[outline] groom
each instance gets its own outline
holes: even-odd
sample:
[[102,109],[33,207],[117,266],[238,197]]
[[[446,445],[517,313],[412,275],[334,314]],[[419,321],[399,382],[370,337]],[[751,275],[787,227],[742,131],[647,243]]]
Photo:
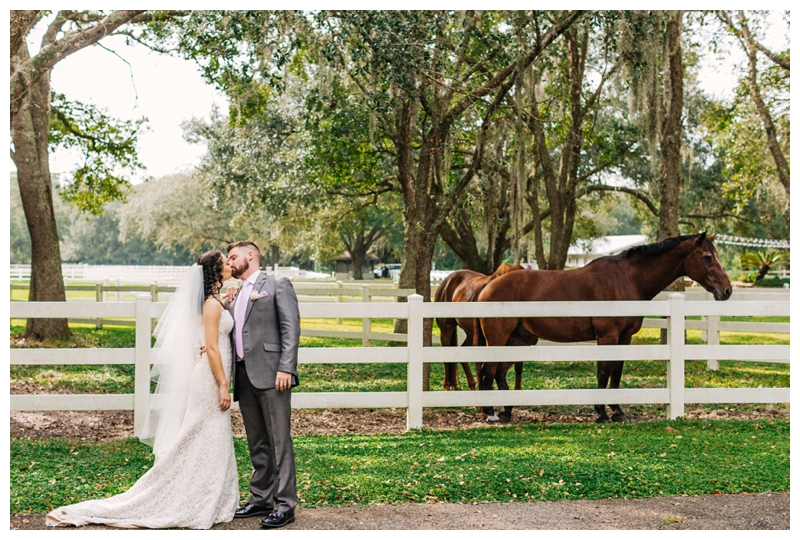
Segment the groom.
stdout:
[[238,400],[246,432],[253,471],[250,485],[251,497],[247,503],[235,511],[235,518],[266,516],[261,522],[263,528],[280,528],[295,521],[294,510],[297,504],[294,454],[290,431],[291,411],[291,388],[298,385],[297,362],[300,328],[298,302],[291,282],[287,279],[278,279],[259,271],[260,251],[256,245],[246,240],[228,245],[228,260],[234,277],[243,280],[235,299],[227,306],[234,318],[234,328],[231,336],[234,353],[234,402]]

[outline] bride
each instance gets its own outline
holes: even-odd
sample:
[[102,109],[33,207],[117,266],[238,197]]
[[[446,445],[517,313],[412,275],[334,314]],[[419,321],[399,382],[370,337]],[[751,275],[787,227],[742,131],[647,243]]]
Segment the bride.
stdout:
[[[207,529],[217,523],[232,521],[239,502],[238,476],[231,432],[229,381],[232,357],[229,335],[234,321],[219,299],[219,291],[223,282],[232,276],[225,254],[215,250],[203,254],[177,289],[154,332],[158,340],[151,354],[152,376],[157,382],[140,440],[153,446],[154,464],[128,491],[104,500],[91,500],[55,509],[46,516],[47,526],[98,524],[128,528],[180,528]],[[201,357],[198,350],[204,344],[207,355]]]

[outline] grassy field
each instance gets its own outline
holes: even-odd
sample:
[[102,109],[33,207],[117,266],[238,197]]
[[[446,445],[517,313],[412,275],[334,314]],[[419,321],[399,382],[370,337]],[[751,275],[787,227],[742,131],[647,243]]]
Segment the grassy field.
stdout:
[[[454,431],[419,430],[400,435],[295,436],[298,494],[302,507],[340,506],[393,503],[569,500],[776,491],[789,491],[789,421],[694,421],[652,422],[617,425],[530,425]],[[133,439],[102,443],[55,439],[10,441],[10,513],[44,513],[55,507],[91,498],[103,498],[124,491],[153,464],[150,448]],[[242,497],[246,499],[250,469],[245,439],[235,439]]]

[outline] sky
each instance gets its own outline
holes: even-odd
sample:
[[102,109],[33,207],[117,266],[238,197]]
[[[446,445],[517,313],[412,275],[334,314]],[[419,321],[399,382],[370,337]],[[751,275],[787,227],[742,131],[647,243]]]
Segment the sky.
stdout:
[[[227,100],[222,94],[203,81],[196,65],[191,61],[152,52],[142,45],[127,46],[121,36],[113,36],[103,40],[97,45],[78,51],[57,64],[52,72],[51,85],[54,91],[64,94],[68,99],[93,104],[107,110],[112,117],[129,120],[147,117],[149,129],[139,136],[139,159],[147,168],[146,175],[159,177],[197,165],[205,150],[204,146],[188,143],[183,138],[182,123],[195,117],[208,119],[214,104],[224,113],[227,109]],[[60,150],[51,154],[51,173],[64,173],[73,170],[82,158],[78,152]],[[43,29],[37,28],[28,41],[32,55],[38,50]],[[145,177],[141,175],[134,180],[140,181]]]
[[[145,115],[149,120],[149,130],[139,136],[139,158],[148,169],[133,179],[136,184],[147,176],[158,177],[187,169],[198,164],[205,151],[204,146],[185,142],[180,124],[195,117],[208,119],[214,105],[224,112],[228,109],[226,97],[204,82],[194,62],[151,52],[142,45],[126,45],[120,36],[101,40],[101,46],[93,46],[78,52],[57,64],[52,73],[52,88],[69,99],[92,104],[105,109],[113,117],[121,119],[138,119]],[[736,82],[735,65],[745,59],[737,47],[731,47],[729,52],[719,56],[706,55],[699,79],[705,90],[718,97],[729,97]],[[51,154],[51,173],[68,173],[80,163],[81,158],[79,152],[59,150]],[[775,29],[765,40],[766,46],[780,50],[786,41],[786,31],[779,17],[775,17]],[[40,38],[47,25],[43,24],[28,38],[31,53],[38,51]],[[10,171],[16,170],[10,162]]]

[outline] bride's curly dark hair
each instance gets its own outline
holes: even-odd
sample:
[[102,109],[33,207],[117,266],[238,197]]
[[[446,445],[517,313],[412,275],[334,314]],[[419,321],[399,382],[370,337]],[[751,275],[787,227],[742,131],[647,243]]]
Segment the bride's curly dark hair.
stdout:
[[222,271],[223,267],[222,254],[219,250],[211,250],[201,255],[197,260],[197,264],[203,268],[204,294],[204,300],[211,296],[216,298],[222,285]]

